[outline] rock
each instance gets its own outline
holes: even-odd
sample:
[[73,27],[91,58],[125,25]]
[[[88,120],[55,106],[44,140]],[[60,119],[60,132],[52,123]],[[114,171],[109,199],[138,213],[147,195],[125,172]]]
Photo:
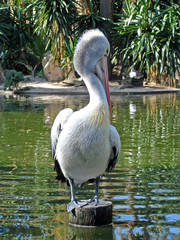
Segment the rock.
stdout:
[[131,80],[131,82],[130,82],[133,87],[141,87],[143,86],[144,76],[140,73],[142,72],[137,71],[133,68],[132,68],[129,73],[129,76]]
[[45,57],[44,57],[42,61],[43,69],[45,75],[48,81],[60,81],[64,80],[65,76],[64,70],[61,68],[59,62],[55,60],[52,54],[51,53],[49,54]]
[[145,77],[140,77],[142,78],[133,78],[131,79],[131,83],[133,87],[142,87],[143,86],[144,78]]
[[47,80],[42,78],[41,78],[37,76],[35,77],[32,75],[27,75],[25,76],[24,77],[24,83],[29,83],[30,82],[35,83],[36,82],[37,83],[44,82]]
[[180,73],[177,71],[176,70],[175,76],[177,84],[175,85],[178,87],[180,87]]
[[32,75],[28,75],[24,76],[24,82],[30,82],[31,80]]
[[82,78],[78,78],[80,79],[75,79],[74,81],[75,87],[84,86],[85,86],[84,82]]
[[64,86],[76,86],[74,87],[84,86],[85,85],[83,79],[82,78],[76,79],[78,78],[74,79],[66,79],[62,82]]

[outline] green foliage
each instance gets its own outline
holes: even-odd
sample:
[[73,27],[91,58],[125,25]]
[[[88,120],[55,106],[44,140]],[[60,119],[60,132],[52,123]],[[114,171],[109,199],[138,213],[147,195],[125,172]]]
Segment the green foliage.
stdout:
[[65,67],[69,67],[69,65],[72,65],[73,57],[74,52],[76,44],[77,44],[77,39],[76,37],[73,41],[72,38],[69,38],[69,43],[65,45],[64,46],[63,51],[64,49],[63,61],[62,59],[61,65],[63,65]]
[[[54,56],[60,59],[65,58],[65,63],[72,59],[76,40],[85,30],[93,28],[98,28],[105,31],[102,27],[102,22],[104,19],[100,17],[99,10],[99,1],[95,0],[89,1],[89,9],[88,14],[79,14],[81,11],[81,5],[75,1],[77,0],[47,0],[43,1],[39,0],[25,1],[24,2],[15,0],[10,2],[10,0],[5,2],[8,4],[2,4],[3,8],[0,11],[0,48],[2,52],[0,59],[2,67],[10,69],[15,68],[15,63],[24,60],[26,65],[30,64],[33,68],[38,63],[36,59],[42,60],[43,56],[50,49]],[[22,53],[25,49],[26,59],[22,59]]]
[[29,42],[31,33],[30,28],[31,24],[30,14],[28,13],[28,9],[24,9],[18,6],[10,5],[9,1],[7,1],[7,4],[0,8],[0,49],[1,51],[0,60],[3,68],[14,68],[14,64],[21,58],[21,51],[25,49],[27,42]]
[[[8,0],[6,1],[0,1],[0,61],[3,68],[14,69],[17,62],[22,62],[34,69],[38,66],[38,71],[42,68],[39,64],[47,51],[51,50],[54,56],[58,58],[65,66],[72,64],[73,54],[77,39],[86,29],[98,28],[105,33],[111,29],[103,29],[103,21],[111,21],[100,16],[100,0],[87,0],[88,9],[84,15],[82,11],[81,1],[71,0],[28,0],[24,1],[16,0]],[[170,76],[172,80],[177,69],[179,72],[180,60],[180,14],[178,0],[168,0],[164,1],[160,0],[142,0],[134,1],[126,0],[122,1],[114,0],[114,27],[111,31],[111,49],[116,64],[118,57],[123,55],[123,63],[145,72],[150,75],[152,71],[158,76],[165,74]]]
[[46,39],[44,39],[42,35],[38,34],[40,35],[35,35],[31,37],[29,42],[26,46],[26,48],[28,51],[28,53],[34,55],[38,60],[38,62],[41,62],[46,53],[49,49],[46,50]]
[[43,70],[40,70],[39,73],[38,71],[36,75],[40,78],[45,78],[45,76]]
[[24,81],[24,77],[22,73],[23,72],[18,72],[14,70],[10,70],[8,74],[6,75],[4,85],[4,90],[8,89],[9,90],[13,90],[15,87],[17,90],[18,86],[19,82],[20,82]]
[[0,49],[1,53],[0,58],[1,61],[4,56],[4,51],[8,50],[7,49],[7,46],[9,46],[9,41],[11,30],[12,32],[12,27],[10,19],[10,13],[9,8],[5,7],[1,7],[1,4],[0,6]]
[[157,1],[154,3],[150,0],[140,0],[132,3],[130,0],[124,0],[123,13],[116,16],[120,18],[115,25],[116,32],[115,37],[118,42],[115,53],[116,56],[123,52],[124,54],[124,62],[142,71],[145,70],[149,75],[153,69],[156,73],[156,76],[161,75],[165,72],[173,78],[177,68],[179,71],[180,57],[180,18],[179,5],[171,3],[170,5],[162,4]]
[[29,42],[26,46],[26,60],[29,66],[30,65],[32,68],[35,75],[35,71],[39,71],[42,70],[42,60],[44,56],[45,56],[47,51],[46,50],[46,40],[40,35],[36,35],[35,33],[35,35],[31,37]]
[[68,44],[68,40],[71,35],[72,32],[71,32],[74,21],[74,19],[77,13],[76,8],[75,1],[69,0],[47,0],[43,1],[39,0],[35,0],[31,6],[34,10],[35,15],[34,18],[34,26],[36,26],[35,31],[38,34],[42,34],[40,35],[44,37],[43,38],[47,39],[46,44],[46,48],[47,50],[50,46],[51,47],[51,51],[55,54],[53,55],[58,55],[59,52],[63,44],[62,45],[63,40],[66,44]]
[[3,16],[2,15],[1,18],[2,20],[0,22],[0,51],[3,51],[3,45],[7,43],[8,43],[8,34],[11,29],[9,25],[5,22],[3,22],[3,17],[4,10],[3,8],[0,8],[0,14],[2,14]]

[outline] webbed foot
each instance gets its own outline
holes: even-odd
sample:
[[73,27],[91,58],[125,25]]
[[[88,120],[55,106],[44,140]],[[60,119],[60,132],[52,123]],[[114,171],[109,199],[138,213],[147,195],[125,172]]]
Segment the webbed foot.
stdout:
[[74,200],[70,202],[67,206],[67,212],[69,212],[76,208],[77,207],[82,207],[88,205],[88,203],[84,201],[76,201]]

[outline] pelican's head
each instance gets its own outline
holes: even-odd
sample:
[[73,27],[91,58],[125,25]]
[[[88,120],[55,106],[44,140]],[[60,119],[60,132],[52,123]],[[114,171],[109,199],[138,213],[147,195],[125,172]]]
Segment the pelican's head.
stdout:
[[92,72],[96,73],[96,66],[99,61],[105,56],[108,56],[110,50],[110,46],[108,41],[107,39],[101,31],[97,29],[93,29],[95,30],[89,30],[85,32],[79,40],[76,46],[74,54],[74,58],[73,60],[75,69],[80,76],[85,76],[89,73],[87,72]]
[[111,115],[111,111],[110,97],[109,90],[108,77],[107,62],[107,56],[109,55],[110,49],[110,45],[107,39],[103,33],[98,29],[93,29],[95,30],[89,30],[85,32],[79,40],[76,46],[74,54],[74,58],[73,60],[75,69],[79,75],[83,77],[85,79],[88,75],[89,73],[93,73],[97,75],[99,79],[102,83],[106,94],[109,106],[110,112]]

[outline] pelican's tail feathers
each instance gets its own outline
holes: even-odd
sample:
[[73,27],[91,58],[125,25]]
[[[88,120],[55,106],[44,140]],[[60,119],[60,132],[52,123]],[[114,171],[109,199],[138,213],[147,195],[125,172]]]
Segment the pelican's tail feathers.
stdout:
[[57,160],[55,160],[54,170],[57,172],[57,176],[56,179],[62,182],[68,182],[64,175],[63,174],[59,164]]

